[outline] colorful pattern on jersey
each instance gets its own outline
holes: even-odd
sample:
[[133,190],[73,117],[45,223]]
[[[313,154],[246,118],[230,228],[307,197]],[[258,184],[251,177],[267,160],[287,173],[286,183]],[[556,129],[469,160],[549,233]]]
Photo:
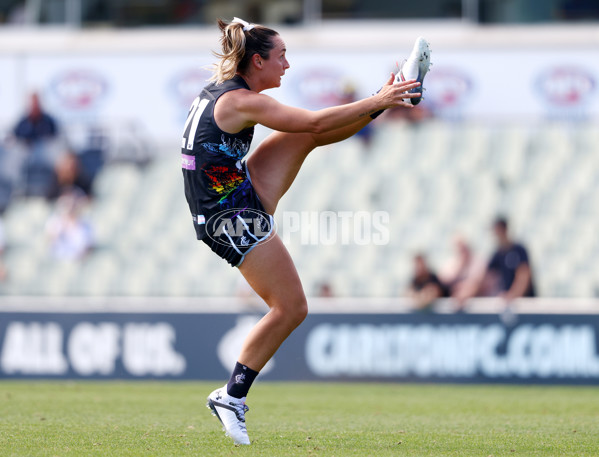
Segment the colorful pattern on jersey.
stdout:
[[185,189],[185,195],[194,221],[198,239],[203,239],[207,234],[207,223],[212,216],[227,209],[237,209],[242,211],[253,208],[263,211],[262,206],[254,192],[248,177],[245,165],[242,161],[249,151],[254,131],[252,126],[235,133],[228,133],[221,130],[214,119],[215,104],[221,95],[232,90],[249,90],[249,86],[239,75],[221,84],[209,83],[193,102],[186,121],[182,141],[181,160]]
[[218,202],[221,209],[227,209],[236,208],[243,211],[252,206],[255,197],[253,189],[249,180],[245,179],[227,194]]
[[208,180],[210,188],[218,194],[220,195],[225,194],[218,202],[222,202],[224,198],[239,186],[245,180],[245,176],[240,169],[233,170],[228,167],[211,165],[203,170]]
[[227,138],[222,134],[220,144],[212,143],[202,143],[201,146],[208,152],[225,154],[226,156],[238,159],[243,158],[249,150],[250,146],[250,142],[245,142],[239,139]]

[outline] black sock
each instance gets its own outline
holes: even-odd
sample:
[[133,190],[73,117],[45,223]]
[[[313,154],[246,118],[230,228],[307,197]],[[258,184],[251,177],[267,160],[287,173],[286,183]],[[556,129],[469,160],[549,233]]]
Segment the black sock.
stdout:
[[246,366],[243,365],[237,362],[227,386],[227,393],[234,398],[241,398],[246,397],[251,386],[256,377],[259,373]]

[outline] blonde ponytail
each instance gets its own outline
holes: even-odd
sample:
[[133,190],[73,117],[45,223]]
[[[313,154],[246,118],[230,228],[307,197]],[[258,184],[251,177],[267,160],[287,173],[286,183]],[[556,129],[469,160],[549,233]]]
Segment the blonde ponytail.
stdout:
[[255,24],[251,28],[244,30],[244,24],[237,22],[227,23],[219,19],[217,23],[222,35],[220,40],[221,44],[222,52],[214,52],[214,54],[219,60],[214,66],[214,73],[209,81],[215,81],[219,84],[231,79],[235,76],[237,72],[244,72],[248,68],[251,57],[257,53],[264,59],[268,59],[270,50],[273,48],[272,37],[277,35],[277,32],[269,28]]

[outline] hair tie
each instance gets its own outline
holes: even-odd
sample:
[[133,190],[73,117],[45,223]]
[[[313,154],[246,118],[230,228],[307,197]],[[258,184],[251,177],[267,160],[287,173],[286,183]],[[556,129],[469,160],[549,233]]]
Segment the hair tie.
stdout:
[[243,31],[249,31],[253,29],[254,27],[254,25],[247,22],[242,19],[235,17],[234,18],[232,22],[233,23],[238,23],[243,25]]

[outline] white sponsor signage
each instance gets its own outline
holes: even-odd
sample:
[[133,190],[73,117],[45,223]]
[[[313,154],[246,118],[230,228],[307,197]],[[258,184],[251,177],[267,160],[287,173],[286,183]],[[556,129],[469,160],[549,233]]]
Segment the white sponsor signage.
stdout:
[[7,374],[38,375],[66,375],[70,368],[80,376],[103,375],[113,375],[119,357],[126,372],[134,376],[150,376],[179,375],[185,371],[186,359],[173,348],[176,336],[174,327],[167,323],[128,323],[122,326],[111,322],[79,322],[67,336],[59,324],[52,322],[24,322],[14,321],[7,326],[0,356],[0,369]]
[[[0,114],[0,128],[10,129],[25,110],[28,93],[33,90],[40,91],[45,108],[56,117],[63,127],[73,122],[94,125],[116,124],[133,138],[147,141],[151,139],[161,140],[177,150],[190,104],[206,83],[211,74],[205,67],[215,60],[207,50],[195,53],[151,54],[130,52],[87,55],[66,52],[52,55],[30,54],[1,57],[0,96],[4,109]],[[432,70],[425,80],[425,101],[421,106],[440,118],[485,121],[515,121],[535,122],[546,119],[591,120],[599,118],[599,52],[594,47],[570,49],[457,49],[434,53]],[[283,103],[312,109],[318,109],[348,101],[346,92],[353,91],[359,99],[376,92],[395,69],[397,58],[410,52],[408,47],[394,51],[356,51],[340,53],[329,49],[290,49],[288,55],[292,67],[284,77],[282,87],[267,91]]]
[[599,378],[599,357],[597,353],[595,329],[589,325],[520,325],[509,334],[504,326],[498,324],[486,325],[474,324],[433,326],[428,324],[416,325],[322,324],[315,327],[308,336],[306,344],[306,360],[310,369],[318,376],[383,377],[411,376],[420,377],[473,377],[479,374],[489,378],[517,377],[522,378],[578,377],[585,378]]

